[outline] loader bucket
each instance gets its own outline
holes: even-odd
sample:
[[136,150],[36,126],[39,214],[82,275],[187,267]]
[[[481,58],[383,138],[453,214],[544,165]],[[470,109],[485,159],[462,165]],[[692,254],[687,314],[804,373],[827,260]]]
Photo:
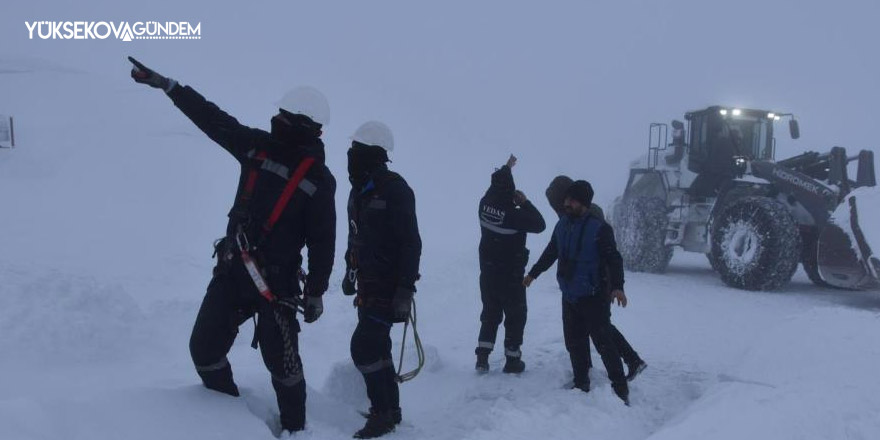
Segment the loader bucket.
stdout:
[[[880,254],[874,254],[872,249],[880,249],[880,228],[874,225],[880,224],[880,195],[876,188],[859,188],[848,195],[833,213],[828,223],[820,231],[817,254],[819,274],[825,282],[835,287],[847,289],[868,289],[880,287],[880,279],[877,274],[880,270]],[[860,224],[860,218],[866,220]]]

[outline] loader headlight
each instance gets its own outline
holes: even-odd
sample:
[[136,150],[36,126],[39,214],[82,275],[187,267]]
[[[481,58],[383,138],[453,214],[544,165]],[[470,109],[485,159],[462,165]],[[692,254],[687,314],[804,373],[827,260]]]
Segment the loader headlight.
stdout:
[[770,119],[775,119],[776,117],[775,113],[769,112],[771,113],[768,113],[767,117]]
[[728,110],[726,109],[722,109],[718,112],[723,116],[726,116],[728,114]]
[[738,175],[741,176],[747,172],[748,168],[747,162],[747,158],[742,156],[735,156],[733,159],[735,171],[736,170]]
[[735,116],[740,116],[741,114],[741,110],[739,109],[733,109],[732,111],[732,115]]

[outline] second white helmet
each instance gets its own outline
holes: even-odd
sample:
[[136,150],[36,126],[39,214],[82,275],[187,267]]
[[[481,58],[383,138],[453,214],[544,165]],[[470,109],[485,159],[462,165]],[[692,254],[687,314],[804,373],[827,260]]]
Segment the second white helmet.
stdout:
[[277,104],[279,108],[293,114],[300,114],[306,116],[318,124],[325,125],[329,122],[330,116],[330,111],[328,102],[325,96],[318,90],[312,87],[306,86],[301,86],[287,92]]
[[367,145],[378,146],[384,149],[388,152],[393,152],[394,148],[394,139],[391,129],[383,123],[378,121],[369,121],[362,124],[354,133],[351,138],[354,141]]

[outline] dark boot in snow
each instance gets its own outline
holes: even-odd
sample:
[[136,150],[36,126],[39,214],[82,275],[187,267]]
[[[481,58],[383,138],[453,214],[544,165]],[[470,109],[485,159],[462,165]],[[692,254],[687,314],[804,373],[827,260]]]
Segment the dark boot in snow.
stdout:
[[353,437],[359,439],[368,439],[380,437],[395,430],[395,424],[393,410],[383,411],[378,411],[371,408],[370,414],[368,415],[366,423],[363,428],[355,433]]
[[647,364],[643,360],[639,359],[636,363],[631,364],[627,364],[628,372],[626,377],[627,381],[632,381],[642,372],[647,368]]
[[239,390],[235,384],[230,382],[231,383],[219,384],[209,384],[205,383],[206,387],[215,391],[223,393],[235,397],[241,396]]
[[613,383],[612,387],[616,395],[623,400],[624,404],[628,406],[630,405],[629,398],[629,391],[627,382],[621,382],[619,383]]
[[[393,421],[395,425],[399,425],[402,421],[402,411],[399,407],[391,410],[392,421]],[[374,412],[372,408],[367,412],[359,412],[365,418],[369,418],[370,414]]]
[[200,371],[199,373],[205,387],[209,389],[236,397],[240,396],[239,390],[232,378],[232,373],[231,369],[228,365],[226,368],[212,371]]
[[516,374],[521,373],[525,370],[525,363],[518,357],[507,356],[505,365],[503,368],[503,372],[506,373]]
[[586,393],[589,393],[590,389],[590,382],[588,381],[582,381],[578,382],[573,382],[571,389],[577,389],[582,391]]
[[480,373],[485,373],[489,371],[489,365],[488,361],[489,353],[477,353],[477,359],[475,367],[476,371]]

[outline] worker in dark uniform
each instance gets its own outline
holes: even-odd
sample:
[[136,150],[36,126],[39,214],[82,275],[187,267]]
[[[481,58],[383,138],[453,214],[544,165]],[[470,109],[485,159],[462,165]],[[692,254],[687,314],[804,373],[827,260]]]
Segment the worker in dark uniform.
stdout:
[[[195,322],[190,341],[190,350],[197,372],[207,388],[234,396],[239,395],[227,356],[241,324],[258,315],[254,343],[259,345],[264,362],[270,372],[279,407],[281,429],[292,432],[304,429],[306,388],[298,346],[299,323],[296,318],[296,308],[304,309],[304,319],[308,324],[318,319],[323,312],[322,297],[327,288],[335,252],[335,180],[325,165],[321,130],[330,113],[324,96],[312,88],[295,89],[284,96],[279,104],[280,110],[271,120],[271,132],[244,126],[191,88],[158,74],[131,58],[134,65],[131,74],[135,81],[164,90],[176,106],[204,132],[234,157],[241,166],[237,193],[229,218],[226,234],[215,246],[218,261]],[[308,246],[308,276],[301,275],[302,248]],[[299,286],[302,277],[306,286]]]
[[[610,324],[610,329],[614,342],[618,349],[620,355],[627,366],[627,380],[632,381],[642,372],[647,368],[647,364],[642,359],[614,324]],[[564,201],[566,192],[573,182],[568,176],[560,175],[553,179],[545,192],[548,202],[557,214],[560,219],[565,215]],[[605,222],[604,212],[596,203],[591,203],[589,210],[590,215]],[[586,345],[587,351],[588,368],[592,367],[589,344]],[[595,340],[594,344],[598,345]]]
[[610,319],[610,305],[615,298],[621,306],[626,306],[626,297],[623,291],[624,274],[622,258],[617,250],[611,226],[588,213],[593,197],[593,189],[587,181],[575,181],[567,190],[564,204],[565,214],[557,224],[550,242],[523,282],[528,287],[541,274],[557,262],[557,278],[562,294],[563,329],[566,348],[569,352],[573,371],[574,387],[586,392],[590,390],[588,345],[590,337],[595,341],[615,393],[628,405],[629,401],[629,390],[619,353],[612,334]]
[[390,333],[393,323],[405,322],[409,317],[419,271],[421,243],[417,222],[414,193],[402,177],[387,168],[388,153],[394,150],[393,136],[389,128],[380,122],[371,121],[362,125],[352,137],[352,145],[348,152],[349,179],[352,185],[348,206],[349,227],[348,248],[346,254],[347,271],[342,290],[347,295],[357,294],[358,323],[351,340],[351,355],[355,365],[363,375],[371,405],[365,426],[355,433],[355,438],[374,438],[390,433],[401,420],[401,414],[397,376],[391,354],[392,344]]
[[517,159],[511,155],[506,164],[492,174],[491,185],[480,202],[478,216],[481,228],[481,238],[479,250],[480,262],[480,284],[482,305],[481,324],[476,352],[477,358],[476,369],[481,372],[489,371],[488,358],[494,347],[499,326],[503,320],[505,328],[504,344],[506,360],[503,373],[521,373],[526,365],[521,359],[521,348],[527,316],[526,290],[522,283],[529,254],[526,244],[526,233],[542,233],[546,226],[540,213],[521,191],[516,190],[512,173]]

